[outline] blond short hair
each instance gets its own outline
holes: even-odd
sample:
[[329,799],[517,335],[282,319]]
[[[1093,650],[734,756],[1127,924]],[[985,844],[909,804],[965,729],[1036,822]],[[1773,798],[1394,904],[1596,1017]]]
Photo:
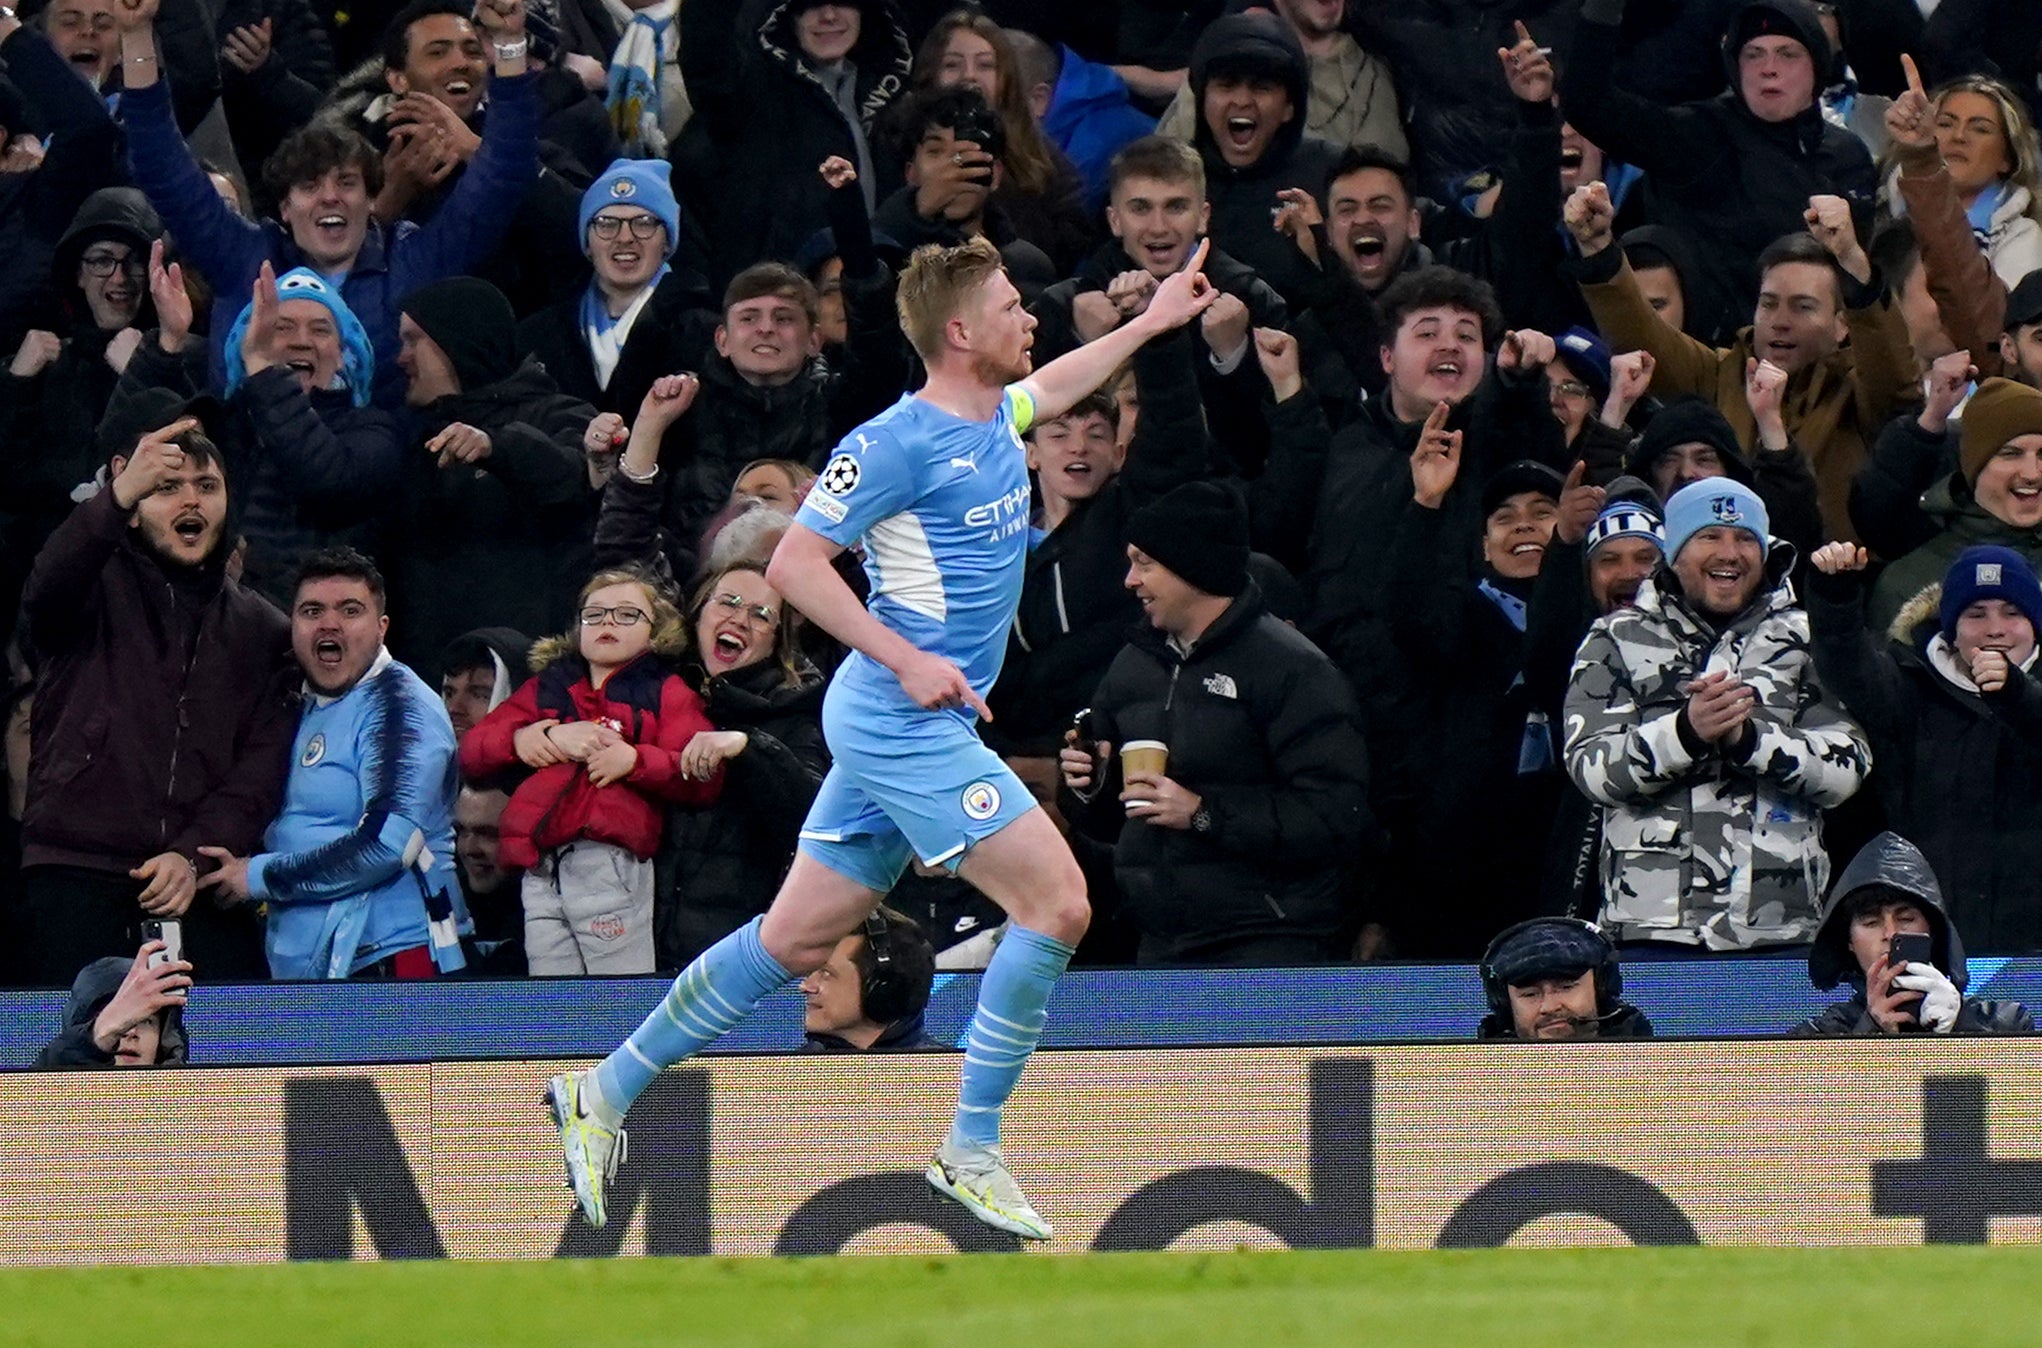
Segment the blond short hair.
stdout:
[[897,287],[897,311],[904,333],[926,365],[944,348],[946,325],[1003,265],[998,249],[981,235],[955,247],[928,245],[915,249]]

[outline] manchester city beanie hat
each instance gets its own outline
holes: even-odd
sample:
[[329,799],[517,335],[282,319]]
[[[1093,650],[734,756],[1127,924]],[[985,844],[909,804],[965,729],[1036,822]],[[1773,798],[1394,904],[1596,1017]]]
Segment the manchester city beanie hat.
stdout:
[[1984,599],[2002,599],[2016,606],[2042,636],[2042,589],[2032,568],[2021,554],[2002,546],[1973,546],[1960,554],[1944,577],[1939,605],[1939,617],[1942,634],[1947,640],[1954,641],[1957,622],[1967,607]]
[[1741,529],[1757,537],[1763,555],[1770,553],[1769,517],[1765,506],[1754,490],[1728,478],[1713,478],[1689,484],[1668,499],[1664,521],[1665,555],[1670,565],[1693,535],[1707,528],[1720,526]]

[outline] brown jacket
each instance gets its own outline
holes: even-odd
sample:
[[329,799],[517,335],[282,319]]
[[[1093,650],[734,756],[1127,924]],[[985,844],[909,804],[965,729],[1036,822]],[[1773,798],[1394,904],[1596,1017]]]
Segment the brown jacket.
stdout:
[[[1847,509],[1850,486],[1881,427],[1907,403],[1921,397],[1914,359],[1898,309],[1883,291],[1867,306],[1847,309],[1851,344],[1793,375],[1787,386],[1782,410],[1788,436],[1806,451],[1818,486],[1823,520],[1832,538],[1856,540]],[[1756,427],[1745,397],[1745,363],[1755,353],[1751,327],[1741,329],[1732,348],[1714,348],[1671,327],[1652,310],[1618,248],[1610,248],[1582,262],[1582,288],[1598,328],[1614,353],[1647,350],[1657,362],[1649,392],[1663,399],[1693,396],[1710,401],[1729,422],[1744,445],[1754,444]]]
[[1895,180],[1913,225],[1930,294],[1935,301],[1944,330],[1958,348],[1968,350],[1982,380],[2003,373],[1999,342],[2004,326],[2007,291],[1979,243],[1941,157],[1931,150],[1925,155],[1902,151],[1900,175]]

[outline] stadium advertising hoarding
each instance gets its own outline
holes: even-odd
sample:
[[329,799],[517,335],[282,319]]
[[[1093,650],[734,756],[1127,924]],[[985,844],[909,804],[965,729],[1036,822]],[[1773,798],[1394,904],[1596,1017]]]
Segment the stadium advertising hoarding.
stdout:
[[[1861,1244],[2042,1238],[2042,1042],[2020,1041],[1826,1041],[1041,1053],[1008,1111],[1007,1150],[1038,1205],[1059,1227],[1049,1250],[1616,1243]],[[602,1232],[571,1219],[554,1137],[538,1100],[553,1063],[501,1062],[291,1070],[210,1069],[0,1077],[16,1126],[0,1138],[0,1262],[223,1262],[359,1257],[529,1258],[658,1254],[871,1253],[1010,1248],[1012,1243],[930,1196],[919,1171],[948,1122],[957,1068],[953,1055],[712,1060],[667,1073],[631,1115],[631,1146]]]

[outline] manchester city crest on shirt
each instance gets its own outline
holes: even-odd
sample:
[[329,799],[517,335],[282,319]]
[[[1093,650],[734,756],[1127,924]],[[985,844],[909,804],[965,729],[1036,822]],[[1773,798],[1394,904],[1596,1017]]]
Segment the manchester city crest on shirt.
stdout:
[[968,818],[976,822],[982,822],[991,818],[998,812],[1001,802],[999,791],[991,782],[981,780],[966,786],[961,796],[961,806]]
[[323,733],[316,733],[307,743],[300,759],[300,766],[308,768],[322,761],[326,750],[326,743]]

